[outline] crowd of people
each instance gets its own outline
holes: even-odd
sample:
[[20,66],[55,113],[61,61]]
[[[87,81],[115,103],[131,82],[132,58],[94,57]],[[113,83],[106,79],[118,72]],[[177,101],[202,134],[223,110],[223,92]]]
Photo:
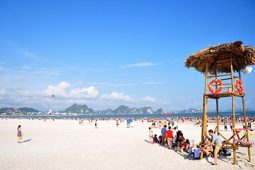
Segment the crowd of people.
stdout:
[[176,152],[186,152],[188,156],[192,155],[196,159],[200,158],[200,154],[202,150],[204,154],[204,156],[214,158],[214,163],[213,161],[212,165],[217,165],[217,160],[222,144],[222,142],[220,136],[212,130],[210,129],[208,132],[209,136],[211,136],[210,140],[207,139],[205,143],[203,145],[199,146],[199,145],[195,146],[194,141],[189,139],[185,138],[183,133],[179,128],[178,130],[178,125],[174,124],[172,124],[170,120],[169,122],[162,123],[160,134],[157,134],[153,132],[154,127],[155,128],[160,128],[156,126],[157,122],[153,122],[149,128],[149,139],[152,144],[156,144],[155,143],[173,150]]
[[154,133],[153,132],[153,128],[155,128],[159,127],[154,121],[152,124],[149,128],[149,138],[151,143],[157,143],[163,146],[165,146],[169,148],[169,149],[173,149],[177,152],[178,151],[182,152],[184,151],[190,154],[192,146],[194,145],[194,141],[192,139],[192,145],[189,139],[185,139],[184,135],[182,131],[178,129],[178,125],[177,121],[172,120],[167,123],[165,123],[161,129],[161,133],[159,135]]

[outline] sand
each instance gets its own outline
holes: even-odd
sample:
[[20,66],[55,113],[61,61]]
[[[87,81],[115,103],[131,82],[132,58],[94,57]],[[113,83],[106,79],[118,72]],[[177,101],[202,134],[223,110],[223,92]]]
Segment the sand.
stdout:
[[[0,120],[0,170],[64,170],[119,170],[158,170],[181,169],[254,169],[255,163],[255,155],[254,146],[252,149],[252,163],[246,161],[247,155],[247,149],[240,149],[238,152],[238,165],[231,165],[232,157],[224,157],[219,160],[218,166],[211,166],[212,159],[194,160],[182,153],[176,153],[175,151],[162,147],[157,144],[150,144],[148,141],[148,128],[150,124],[140,121],[134,122],[132,128],[127,128],[125,123],[121,123],[119,127],[115,127],[115,121],[98,121],[98,129],[94,129],[94,124],[90,124],[86,121],[83,125],[79,125],[78,121],[70,120],[57,120],[54,122],[51,120],[44,121],[40,120]],[[197,144],[200,139],[200,127],[192,125],[194,123],[179,123],[179,129],[183,130],[185,138],[194,139]],[[24,143],[18,144],[16,138],[16,127],[21,123],[24,134]],[[159,134],[159,129],[154,129],[154,132]],[[210,125],[209,128],[214,127],[216,125]]]

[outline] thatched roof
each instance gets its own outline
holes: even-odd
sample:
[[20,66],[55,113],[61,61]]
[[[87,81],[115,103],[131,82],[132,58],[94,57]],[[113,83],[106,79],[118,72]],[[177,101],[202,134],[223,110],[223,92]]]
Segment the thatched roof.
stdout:
[[239,71],[248,65],[255,65],[255,48],[254,48],[250,46],[242,46],[242,41],[236,41],[236,42],[224,44],[217,46],[213,46],[202,50],[189,56],[186,61],[185,64],[187,68],[193,67],[200,72],[205,72],[206,68],[206,63],[208,63],[208,71],[213,73],[216,69],[217,72],[224,72],[228,73],[231,72],[230,63],[230,58],[232,58],[234,71]]

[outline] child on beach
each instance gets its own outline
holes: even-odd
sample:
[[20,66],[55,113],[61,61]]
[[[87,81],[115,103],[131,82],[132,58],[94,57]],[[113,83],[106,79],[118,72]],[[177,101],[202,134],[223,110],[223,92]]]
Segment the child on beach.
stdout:
[[21,125],[18,125],[17,131],[17,135],[18,143],[22,143],[22,138],[23,134],[21,129]]
[[153,138],[153,143],[159,143],[159,141],[156,133]]

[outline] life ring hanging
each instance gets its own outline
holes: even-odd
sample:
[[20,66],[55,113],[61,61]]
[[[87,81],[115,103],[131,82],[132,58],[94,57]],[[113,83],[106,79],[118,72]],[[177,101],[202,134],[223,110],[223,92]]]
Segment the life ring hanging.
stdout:
[[244,88],[242,84],[242,81],[239,79],[237,79],[236,82],[236,86],[237,90],[240,94],[244,94]]
[[[209,83],[208,88],[209,86],[209,91],[213,94],[219,94],[223,89],[224,85],[221,79],[216,78],[216,79],[213,80]],[[214,83],[219,83],[219,87],[220,86],[217,90],[214,90],[212,86],[213,86]]]

